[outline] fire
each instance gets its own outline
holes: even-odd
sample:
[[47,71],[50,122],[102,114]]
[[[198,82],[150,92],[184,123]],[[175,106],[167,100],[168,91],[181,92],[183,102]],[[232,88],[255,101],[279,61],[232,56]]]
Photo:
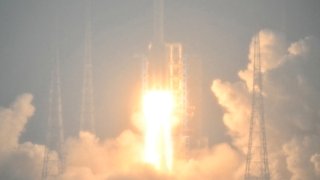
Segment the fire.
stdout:
[[143,110],[146,128],[145,131],[144,159],[145,162],[154,166],[159,170],[171,171],[173,162],[173,153],[172,130],[173,121],[172,123],[172,117],[174,106],[174,99],[173,95],[170,91],[160,90],[153,90],[145,93],[143,100]]

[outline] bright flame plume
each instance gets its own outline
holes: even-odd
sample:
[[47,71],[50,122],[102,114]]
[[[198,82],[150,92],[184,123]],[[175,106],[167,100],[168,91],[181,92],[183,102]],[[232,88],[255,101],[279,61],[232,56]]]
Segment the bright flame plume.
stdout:
[[173,153],[172,130],[173,123],[172,121],[173,117],[172,117],[174,106],[174,98],[172,92],[163,90],[153,90],[145,93],[143,100],[143,109],[145,122],[146,126],[145,135],[144,161],[154,166],[159,170],[171,171],[173,164]]

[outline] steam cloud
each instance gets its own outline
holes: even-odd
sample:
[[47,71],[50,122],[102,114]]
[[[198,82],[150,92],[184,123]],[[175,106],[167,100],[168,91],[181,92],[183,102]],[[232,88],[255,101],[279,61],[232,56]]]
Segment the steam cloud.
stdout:
[[[297,180],[300,179],[319,179],[319,159],[320,145],[319,141],[320,135],[320,115],[319,111],[320,95],[320,83],[318,79],[320,74],[316,67],[320,67],[320,53],[318,50],[320,43],[315,37],[308,37],[293,43],[288,48],[284,39],[279,34],[266,30],[260,31],[262,69],[264,77],[264,89],[266,116],[266,122],[271,174],[272,179],[278,180],[285,179]],[[220,105],[226,109],[224,116],[224,122],[233,141],[232,144],[236,146],[244,155],[246,148],[246,142],[248,138],[248,124],[250,108],[250,98],[249,94],[252,86],[252,67],[253,47],[251,43],[248,67],[238,73],[240,80],[234,83],[226,82],[219,80],[214,80],[212,86],[212,90],[218,100]]]
[[43,152],[44,148],[40,145],[35,145],[30,142],[26,142],[22,144],[19,143],[19,138],[28,120],[33,114],[35,110],[31,103],[33,97],[29,94],[25,94],[17,98],[17,100],[8,108],[1,108],[0,111],[0,173],[0,179],[22,179],[29,180],[38,179],[41,171],[42,163]]
[[[223,121],[228,131],[231,141],[205,148],[189,151],[189,159],[178,158],[175,162],[173,175],[158,172],[148,165],[141,163],[143,137],[138,133],[127,130],[114,139],[101,140],[94,135],[87,132],[81,132],[78,138],[68,138],[65,143],[66,161],[65,173],[59,178],[65,180],[75,179],[92,180],[108,179],[113,180],[134,179],[209,179],[230,180],[243,178],[244,162],[248,137],[248,124],[251,108],[251,101],[250,92],[252,81],[252,43],[249,52],[249,60],[247,68],[238,72],[239,82],[228,82],[217,79],[213,81],[212,90],[219,103],[225,110]],[[271,175],[272,179],[277,180],[289,179],[294,180],[303,179],[320,179],[320,84],[319,79],[320,71],[316,68],[320,67],[320,43],[315,37],[307,37],[287,46],[287,42],[278,34],[268,30],[260,31],[262,67],[264,78],[264,90],[266,113],[266,123]],[[9,108],[0,109],[0,179],[40,179],[44,147],[30,142],[19,143],[19,138],[29,118],[33,115],[34,109],[31,103],[32,95],[21,95]]]

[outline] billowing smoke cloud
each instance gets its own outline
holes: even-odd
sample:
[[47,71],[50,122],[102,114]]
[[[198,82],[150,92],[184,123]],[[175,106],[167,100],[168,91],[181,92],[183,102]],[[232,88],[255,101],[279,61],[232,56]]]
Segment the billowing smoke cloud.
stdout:
[[[190,158],[186,158],[181,157],[176,159],[174,173],[160,172],[150,165],[143,163],[143,139],[142,134],[128,130],[124,130],[117,138],[113,139],[102,140],[98,138],[93,134],[86,132],[80,132],[79,137],[67,139],[64,146],[65,158],[65,172],[57,179],[68,180],[89,180],[106,180],[125,180],[152,179],[150,180],[181,179],[209,179],[215,177],[221,180],[225,180],[234,179],[234,173],[229,172],[236,172],[241,162],[239,154],[229,144],[220,144],[211,148],[207,148],[191,151],[186,155]],[[0,121],[1,135],[0,140],[1,144],[0,159],[0,179],[12,179],[35,180],[40,179],[43,165],[44,146],[30,143],[32,142],[19,143],[19,138],[28,120],[34,114],[34,108],[31,103],[32,99],[32,95],[27,95],[20,96],[10,108],[2,109],[0,113]],[[181,152],[176,152],[177,155]]]
[[66,153],[67,151],[66,164],[67,168],[63,179],[79,179],[75,177],[80,175],[77,173],[81,171],[83,177],[96,177],[93,179],[101,179],[112,176],[115,176],[116,173],[124,173],[131,172],[132,168],[137,168],[142,158],[142,144],[141,140],[138,135],[135,134],[130,131],[124,131],[118,138],[110,140],[102,141],[97,138],[93,135],[89,133],[85,132],[81,132],[79,139],[69,139],[66,143]]
[[34,107],[31,105],[32,97],[32,96],[27,94],[18,98],[14,104],[12,104],[10,108],[5,109],[1,108],[0,113],[0,121],[1,125],[0,130],[0,143],[2,144],[6,144],[6,146],[2,146],[0,147],[0,151],[3,152],[9,150],[18,146],[18,140],[20,136],[21,132],[22,132],[29,117],[33,115],[34,111]]
[[33,144],[28,142],[21,144],[19,142],[19,138],[24,129],[29,117],[33,115],[35,109],[34,108],[31,103],[33,98],[31,94],[26,94],[21,96],[12,104],[10,108],[1,108],[0,113],[0,179],[23,179],[28,180],[39,179],[40,174],[41,170],[41,162],[43,151],[43,146]]
[[[264,77],[264,88],[265,100],[266,122],[271,174],[272,179],[290,179],[294,180],[303,179],[319,179],[319,159],[320,145],[319,141],[320,135],[320,115],[319,111],[320,99],[320,72],[318,69],[320,66],[320,54],[319,50],[320,44],[319,40],[313,37],[307,37],[296,42],[287,47],[286,43],[280,35],[268,30],[264,30],[260,32],[262,69]],[[245,154],[247,148],[245,143],[248,139],[248,122],[251,108],[250,101],[250,92],[252,84],[252,68],[253,46],[251,43],[247,69],[239,71],[239,81],[234,83],[226,82],[219,80],[213,80],[212,90],[219,102],[221,106],[225,108],[225,113],[223,119],[235,146]]]
[[84,132],[80,134],[80,140],[73,139],[68,141],[67,146],[69,156],[67,156],[67,168],[65,173],[62,178],[66,180],[73,179],[91,179],[98,180],[102,179],[119,180],[127,180],[149,179],[154,180],[177,179],[209,179],[215,177],[221,180],[227,180],[234,179],[234,173],[229,173],[237,171],[241,161],[237,152],[228,145],[226,144],[221,144],[209,149],[202,149],[190,152],[188,159],[177,159],[173,171],[175,173],[164,173],[156,170],[152,167],[143,163],[142,161],[142,142],[140,136],[130,131],[124,131],[117,139],[101,142],[91,134]]
[[[228,131],[231,141],[214,145],[212,147],[180,152],[176,150],[176,157],[172,173],[163,173],[156,170],[151,166],[141,162],[143,155],[143,138],[139,131],[142,127],[138,126],[135,131],[125,130],[117,138],[102,140],[94,135],[87,132],[80,132],[79,137],[67,139],[65,143],[65,172],[58,178],[65,180],[99,180],[106,179],[111,180],[160,179],[214,179],[225,180],[242,179],[244,170],[244,162],[248,138],[248,127],[251,108],[252,60],[252,42],[249,49],[249,60],[247,68],[238,72],[239,82],[228,82],[217,79],[213,81],[212,90],[218,101],[225,111],[223,121]],[[296,180],[300,179],[311,180],[320,178],[320,84],[318,79],[320,75],[319,66],[320,68],[320,43],[315,37],[307,37],[289,45],[280,35],[268,30],[260,31],[261,43],[261,55],[263,68],[267,137],[271,175],[272,179],[279,180],[287,179]],[[28,120],[34,112],[34,108],[31,104],[32,95],[23,95],[9,108],[0,109],[0,179],[40,179],[44,148],[40,145],[36,145],[29,142],[19,144],[19,138]],[[135,120],[132,124],[140,124]]]

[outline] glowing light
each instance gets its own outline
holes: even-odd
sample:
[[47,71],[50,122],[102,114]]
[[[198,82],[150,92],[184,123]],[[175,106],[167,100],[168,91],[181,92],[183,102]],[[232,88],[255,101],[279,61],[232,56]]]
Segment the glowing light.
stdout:
[[172,127],[172,112],[174,108],[174,99],[172,93],[169,91],[157,90],[153,90],[155,91],[150,91],[145,94],[143,100],[143,107],[144,117],[146,125],[145,136],[144,159],[146,163],[152,164],[154,166],[159,170],[171,170],[173,162],[173,152],[172,133],[171,135]]

